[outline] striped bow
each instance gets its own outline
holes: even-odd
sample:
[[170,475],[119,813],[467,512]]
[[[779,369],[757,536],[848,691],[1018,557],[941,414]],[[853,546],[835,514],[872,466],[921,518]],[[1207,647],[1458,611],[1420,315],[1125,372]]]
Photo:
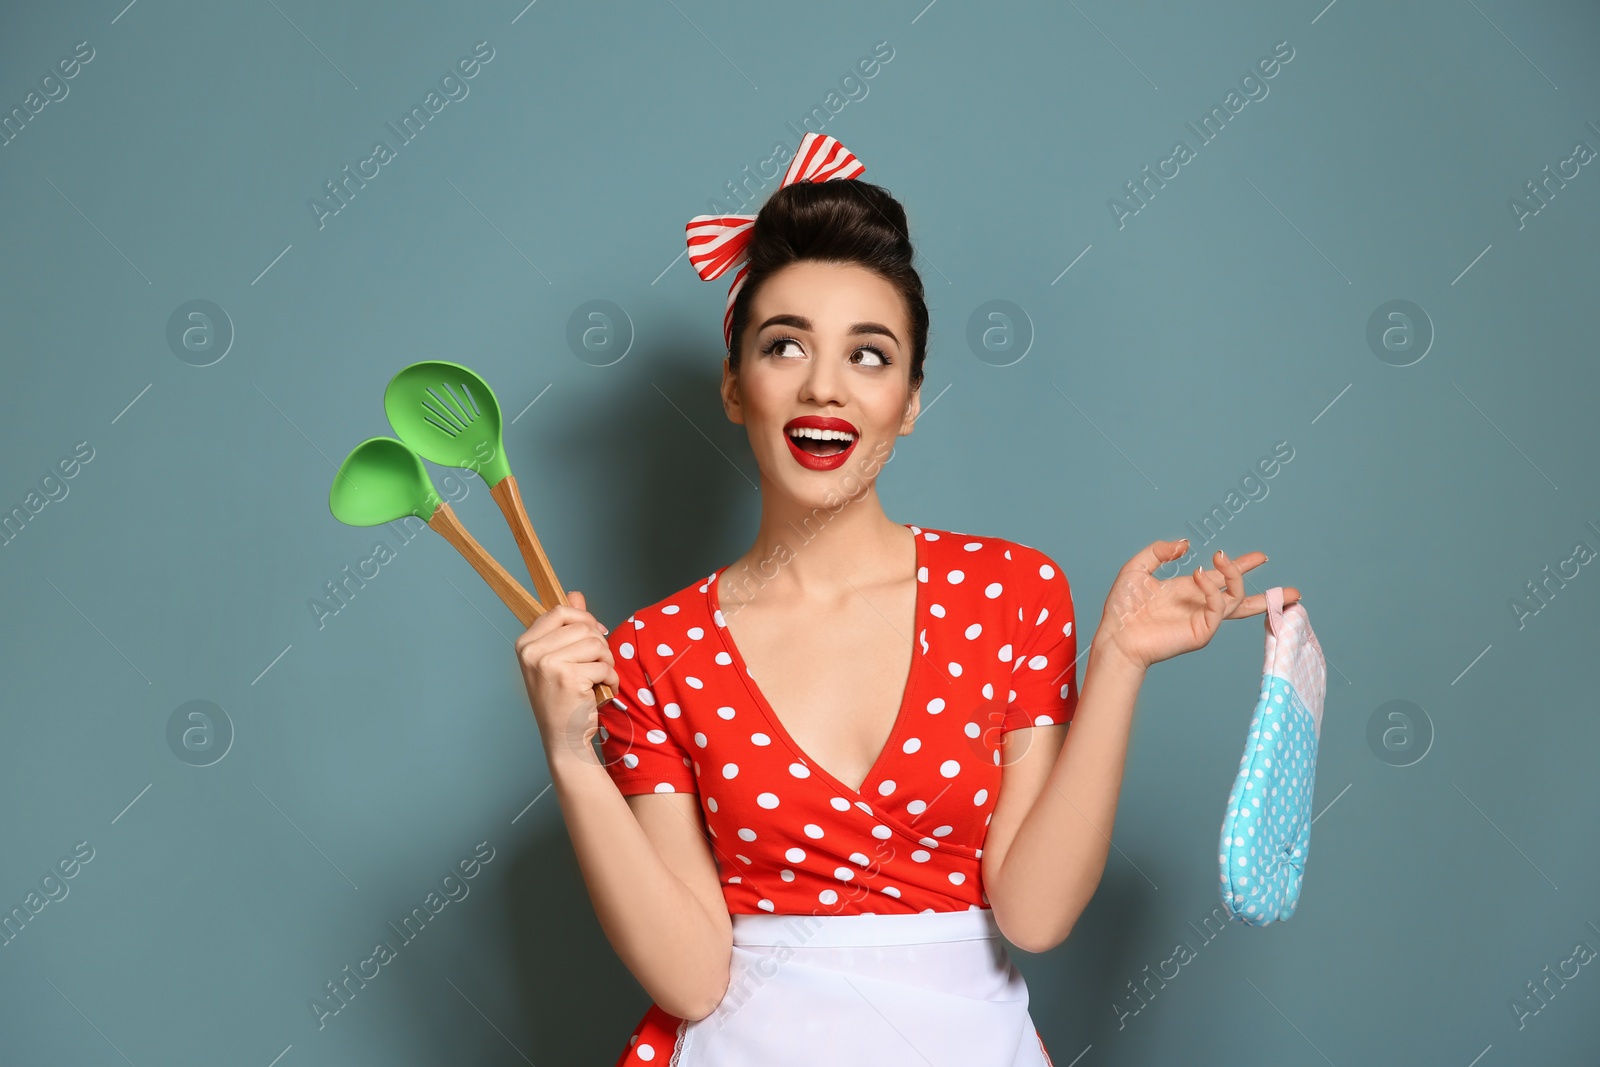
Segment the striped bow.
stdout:
[[[696,215],[686,226],[688,253],[691,264],[703,280],[716,280],[735,264],[739,265],[728,293],[724,317],[725,344],[731,348],[731,320],[734,303],[747,275],[747,251],[755,216],[748,214]],[[780,188],[799,181],[821,182],[830,180],[855,178],[864,172],[864,165],[833,137],[807,131],[780,184]]]

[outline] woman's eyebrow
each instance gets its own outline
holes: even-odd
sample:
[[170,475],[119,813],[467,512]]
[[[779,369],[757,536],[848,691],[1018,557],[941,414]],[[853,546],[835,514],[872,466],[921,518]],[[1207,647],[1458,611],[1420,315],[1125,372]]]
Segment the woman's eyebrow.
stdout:
[[[803,316],[785,313],[780,313],[772,316],[760,324],[758,331],[774,325],[782,325],[809,332],[814,330],[811,321]],[[895,333],[885,325],[870,321],[853,323],[847,331],[850,336],[880,334],[888,337],[898,344],[900,340]]]

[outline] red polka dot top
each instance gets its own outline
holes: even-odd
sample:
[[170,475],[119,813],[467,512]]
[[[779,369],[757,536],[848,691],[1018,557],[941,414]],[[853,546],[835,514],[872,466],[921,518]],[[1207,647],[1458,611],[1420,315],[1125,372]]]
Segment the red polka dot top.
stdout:
[[621,793],[692,792],[697,795],[730,913],[832,914],[943,911],[988,907],[980,876],[982,848],[1002,778],[1000,738],[1012,729],[1069,722],[1077,706],[1075,619],[1068,580],[1050,556],[1012,541],[908,525],[915,536],[917,586],[912,667],[891,734],[859,789],[851,789],[816,764],[789,736],[746,668],[719,608],[718,589],[726,567],[623,620],[607,636],[621,684],[599,712],[602,756]]

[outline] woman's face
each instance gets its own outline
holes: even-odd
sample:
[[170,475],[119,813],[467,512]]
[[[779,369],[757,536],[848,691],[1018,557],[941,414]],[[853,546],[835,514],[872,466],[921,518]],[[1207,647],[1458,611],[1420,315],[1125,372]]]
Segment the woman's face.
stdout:
[[747,427],[750,443],[765,480],[804,506],[837,508],[844,497],[859,497],[888,459],[898,436],[910,434],[920,406],[919,391],[910,389],[911,336],[908,312],[898,290],[876,273],[854,264],[799,261],[768,277],[752,298],[737,375],[725,360],[722,393],[728,418]]

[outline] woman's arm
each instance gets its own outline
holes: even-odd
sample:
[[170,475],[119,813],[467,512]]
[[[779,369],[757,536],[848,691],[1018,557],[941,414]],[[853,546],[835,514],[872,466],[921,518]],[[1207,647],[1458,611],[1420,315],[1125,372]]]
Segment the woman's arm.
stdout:
[[731,968],[731,923],[711,850],[702,830],[697,797],[691,793],[649,793],[624,796],[598,760],[558,749],[549,758],[553,784],[589,894],[604,932],[620,958],[660,1008],[677,1017],[696,1020],[710,1014],[725,996]]
[[732,953],[731,923],[687,768],[658,745],[641,748],[627,765],[637,767],[645,755],[653,772],[667,776],[678,791],[624,796],[613,766],[604,765],[592,744],[602,721],[593,686],[602,681],[618,689],[618,697],[606,704],[617,716],[642,714],[645,677],[629,651],[620,662],[610,646],[624,644],[587,611],[583,593],[570,590],[569,604],[554,606],[540,616],[516,642],[516,650],[561,811],[597,916],[615,951],[661,1009],[681,1018],[703,1018],[719,1004],[729,982]]
[[1032,746],[1033,734],[1044,734],[1048,727],[1007,733],[1003,787],[984,847],[983,877],[990,906],[1005,938],[1028,952],[1044,952],[1064,941],[1093,895],[1104,872],[1121,786],[1136,699],[1146,671],[1101,639],[1102,627],[1092,642],[1075,714],[1052,761],[1053,745]]
[[[1245,595],[1244,574],[1267,561],[1264,552],[1250,552],[1234,560],[1218,549],[1211,558],[1217,567],[1159,581],[1152,572],[1183,555],[1185,540],[1153,542],[1122,566],[1107,598],[1106,610],[1094,637],[1073,723],[1047,773],[1040,774],[1044,759],[1024,754],[1007,768],[990,833],[1001,840],[984,848],[983,874],[992,910],[1006,937],[1025,951],[1044,952],[1064,941],[1104,875],[1137,695],[1149,665],[1207,645],[1225,619],[1248,617],[1266,612],[1265,594]],[[1284,586],[1284,603],[1299,601],[1298,589]],[[1011,804],[1005,824],[999,815],[1002,804]],[[1020,782],[1009,801],[1005,792]]]

